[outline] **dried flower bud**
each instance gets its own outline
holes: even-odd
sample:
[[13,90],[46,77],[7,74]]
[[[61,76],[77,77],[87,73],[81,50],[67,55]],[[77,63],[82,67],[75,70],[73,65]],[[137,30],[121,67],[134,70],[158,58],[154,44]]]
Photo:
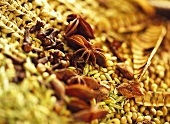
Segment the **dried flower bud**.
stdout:
[[32,26],[30,30],[28,31],[31,33],[33,33],[37,31],[40,31],[41,27],[45,27],[44,26],[43,22],[39,21],[37,21],[36,25]]
[[28,52],[32,51],[32,49],[31,45],[27,43],[23,43],[22,48],[24,51],[28,53]]

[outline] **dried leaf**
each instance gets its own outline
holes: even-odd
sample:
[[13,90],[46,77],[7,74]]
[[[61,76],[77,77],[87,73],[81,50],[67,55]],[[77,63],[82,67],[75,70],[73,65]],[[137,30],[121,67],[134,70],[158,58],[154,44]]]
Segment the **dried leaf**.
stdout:
[[97,98],[97,97],[99,94],[99,92],[91,89],[84,85],[79,84],[76,84],[72,85],[66,86],[66,94],[70,96],[76,97],[83,100],[88,101],[92,99],[93,98]]
[[73,113],[73,117],[77,120],[81,120],[86,122],[90,122],[95,119],[101,119],[105,117],[108,112],[107,110],[102,110],[94,108],[89,109],[83,110],[74,114]]
[[166,28],[162,25],[157,26],[155,25],[151,25],[144,31],[146,32],[141,33],[138,35],[136,35],[132,36],[132,40],[131,44],[133,56],[133,61],[134,75],[136,79],[138,76],[139,81],[141,80],[151,62],[151,60],[158,49],[166,33]]
[[121,84],[116,88],[120,94],[121,93],[124,97],[125,96],[128,98],[132,98],[138,96],[142,96],[143,94],[140,87],[140,84],[135,82],[131,82],[127,83],[123,83]]
[[117,40],[111,41],[110,42],[107,38],[106,41],[106,43],[109,48],[113,54],[117,57],[117,59],[121,62],[125,61],[125,60],[122,56],[121,54],[120,56],[120,52],[119,54],[118,50],[122,44],[123,43]]

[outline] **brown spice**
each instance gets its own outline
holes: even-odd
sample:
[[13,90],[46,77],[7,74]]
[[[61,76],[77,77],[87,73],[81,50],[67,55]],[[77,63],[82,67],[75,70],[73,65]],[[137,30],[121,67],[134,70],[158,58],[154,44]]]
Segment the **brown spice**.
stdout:
[[74,84],[72,85],[66,86],[66,94],[73,97],[73,96],[83,100],[85,101],[89,101],[94,98],[98,98],[97,97],[99,94],[99,92],[91,89],[84,85],[78,84]]
[[35,33],[36,31],[40,31],[41,27],[45,27],[44,26],[43,22],[39,21],[37,21],[36,25],[32,26],[29,31],[31,33]]
[[134,78],[133,75],[133,71],[132,67],[127,65],[128,64],[122,63],[118,63],[116,64],[118,69],[124,77],[130,80]]
[[89,24],[84,20],[86,19],[84,19],[79,15],[75,14],[71,14],[70,16],[69,14],[67,21],[70,22],[68,26],[66,27],[65,32],[65,36],[67,37],[77,34],[79,34],[83,36],[87,39],[94,39],[94,35],[91,27],[90,24]]
[[136,82],[131,82],[127,83],[123,83],[121,84],[115,89],[119,90],[117,91],[128,98],[132,98],[138,96],[142,96],[143,94],[140,87],[140,84]]
[[86,109],[81,111],[74,114],[73,113],[73,117],[77,120],[81,120],[86,122],[90,122],[95,119],[102,119],[103,118],[107,115],[108,111],[106,110],[102,110],[95,108],[89,108],[91,109]]
[[102,52],[100,51],[103,51],[99,48],[92,47],[94,46],[82,36],[80,35],[74,35],[70,37],[67,40],[68,45],[77,50],[73,53],[72,59],[71,61],[74,66],[77,67],[77,61],[79,58],[83,58],[84,59],[84,63],[91,62],[94,64],[92,65],[96,65],[96,63],[104,67],[106,67],[106,58]]

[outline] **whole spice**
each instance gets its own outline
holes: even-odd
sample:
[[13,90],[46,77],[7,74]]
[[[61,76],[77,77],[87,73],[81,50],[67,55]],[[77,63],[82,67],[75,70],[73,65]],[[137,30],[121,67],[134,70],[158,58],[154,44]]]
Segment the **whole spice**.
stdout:
[[64,81],[67,85],[77,84],[81,84],[85,85],[90,88],[96,90],[98,89],[100,85],[98,84],[96,80],[91,77],[83,76],[81,76],[72,71],[73,70],[67,69],[61,69],[59,70],[55,73],[57,78],[60,80]]
[[135,82],[131,82],[127,83],[123,83],[121,84],[116,88],[118,91],[119,92],[123,95],[127,97],[127,98],[131,98],[139,96],[143,96],[143,94],[140,87],[139,83]]
[[133,75],[133,71],[132,67],[127,65],[124,63],[117,63],[116,65],[118,69],[125,78],[129,79],[129,80],[134,78]]
[[77,67],[77,61],[79,58],[83,58],[84,59],[84,63],[87,63],[88,61],[93,63],[94,66],[96,63],[100,65],[105,67],[106,65],[106,58],[103,53],[102,53],[100,48],[97,48],[93,47],[93,45],[82,36],[80,35],[74,35],[70,37],[67,40],[68,45],[72,47],[73,49],[77,49],[76,50],[73,54],[72,59],[71,57],[72,61],[72,62],[75,67]]
[[40,31],[41,27],[45,27],[44,26],[43,22],[39,21],[37,21],[36,25],[32,26],[29,31],[30,33],[34,33],[38,31]]
[[84,85],[78,84],[74,84],[72,85],[66,86],[66,93],[67,95],[76,97],[83,100],[88,101],[92,99],[93,98],[97,98],[97,97],[99,94],[99,92],[95,90],[93,90]]
[[32,45],[30,38],[29,32],[29,28],[27,28],[29,27],[25,28],[24,36],[24,40],[22,45],[22,49],[26,52],[30,52],[32,49],[31,45]]
[[89,24],[84,20],[86,19],[83,19],[80,15],[76,14],[70,14],[72,15],[68,15],[67,20],[69,23],[66,28],[65,31],[65,36],[68,37],[72,36],[73,35],[78,34],[83,36],[87,39],[94,39],[94,35],[91,27],[90,24]]
[[74,114],[73,113],[73,117],[77,120],[82,120],[86,122],[90,122],[95,119],[101,119],[105,117],[108,112],[107,110],[101,110],[94,107],[95,108],[86,109]]

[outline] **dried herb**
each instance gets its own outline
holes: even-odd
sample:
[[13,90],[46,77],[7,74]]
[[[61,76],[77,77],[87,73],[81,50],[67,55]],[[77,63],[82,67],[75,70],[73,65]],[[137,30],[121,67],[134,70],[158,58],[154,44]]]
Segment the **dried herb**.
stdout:
[[116,88],[120,94],[121,93],[124,97],[125,96],[128,98],[132,98],[138,96],[142,96],[143,94],[140,87],[140,84],[136,82],[131,82],[127,83],[123,83],[121,84]]
[[40,31],[41,27],[45,27],[44,26],[43,22],[39,21],[37,21],[36,25],[32,26],[29,31],[30,33],[34,33],[38,31]]
[[151,60],[158,49],[163,40],[164,37],[166,33],[166,28],[162,25],[150,25],[144,32],[138,35],[134,35],[132,38],[131,46],[132,48],[133,57],[133,61],[134,75],[139,78],[139,82],[145,73],[151,62]]
[[32,42],[31,42],[29,33],[29,29],[27,26],[25,29],[24,36],[24,40],[22,45],[22,49],[26,52],[30,52],[32,49],[31,44],[32,46]]
[[68,24],[65,30],[65,36],[67,37],[77,34],[84,36],[86,39],[94,39],[94,35],[91,27],[90,24],[89,24],[84,20],[86,19],[83,19],[80,15],[74,14],[70,14],[72,15],[68,15],[67,21],[69,22],[69,26]]
[[84,59],[84,63],[91,62],[92,62],[94,66],[96,63],[104,67],[106,67],[106,59],[104,55],[101,51],[103,51],[99,48],[97,48],[93,47],[93,44],[92,44],[83,37],[84,36],[78,35],[74,35],[70,37],[67,40],[68,45],[77,50],[73,53],[72,60],[72,62],[75,67],[77,67],[77,61],[79,58],[83,58]]
[[59,35],[59,30],[56,29],[55,31],[53,28],[48,28],[48,29],[38,32],[37,37],[40,41],[41,39],[42,45],[43,46],[45,50],[54,49],[58,49],[62,51],[64,51],[64,50],[63,46],[64,48],[64,43],[60,40],[57,38],[58,33]]

